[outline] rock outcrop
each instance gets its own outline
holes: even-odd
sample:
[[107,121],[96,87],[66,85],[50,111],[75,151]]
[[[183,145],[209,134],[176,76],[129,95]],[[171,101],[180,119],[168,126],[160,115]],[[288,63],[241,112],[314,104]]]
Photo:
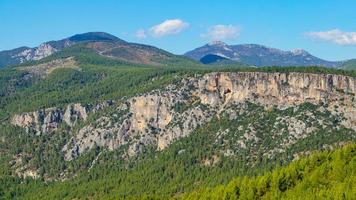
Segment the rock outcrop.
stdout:
[[[212,73],[199,77],[184,79],[180,88],[172,85],[160,91],[153,91],[148,94],[141,95],[127,100],[128,114],[122,116],[121,123],[106,125],[114,120],[106,117],[100,118],[97,122],[106,121],[105,126],[96,125],[95,129],[91,124],[83,128],[73,140],[74,147],[69,152],[67,147],[63,150],[67,153],[67,159],[71,159],[71,155],[78,155],[82,150],[93,146],[94,144],[114,149],[122,144],[129,144],[128,155],[134,155],[142,150],[142,146],[153,145],[160,149],[164,149],[173,141],[189,134],[199,126],[207,122],[216,114],[224,113],[224,108],[230,105],[251,102],[267,107],[276,106],[281,109],[307,102],[315,104],[327,104],[330,111],[343,114],[345,118],[344,126],[356,130],[355,88],[355,78],[345,76],[296,73],[247,73]],[[101,139],[108,131],[115,138],[105,140]],[[182,105],[187,108],[180,112],[174,109],[178,105]],[[192,99],[199,103],[194,104]],[[302,133],[296,132],[298,136]],[[87,134],[82,134],[83,130]]]
[[356,130],[356,102],[355,98],[356,86],[356,78],[347,76],[328,74],[294,73],[273,73],[251,72],[243,72],[239,73],[213,73],[203,76],[198,82],[199,88],[196,94],[201,99],[202,103],[213,106],[231,103],[239,103],[248,101],[260,104],[265,106],[269,106],[273,105],[283,109],[284,108],[307,102],[314,104],[326,104],[329,110],[334,113],[342,114],[346,118],[345,125]]
[[86,120],[87,118],[87,112],[86,108],[82,106],[79,104],[70,104],[72,105],[68,105],[65,112],[63,116],[63,119],[66,123],[68,125],[71,127],[73,127],[78,120]]
[[295,105],[305,102],[318,103],[330,103],[341,100],[351,104],[355,95],[355,78],[340,75],[299,73],[274,73],[252,72],[243,72],[239,73],[213,73],[205,75],[198,81],[199,87],[198,91],[203,103],[214,105],[224,102],[224,98],[229,98],[229,101],[242,102],[248,100],[260,103],[265,105],[270,104],[276,105],[281,107]]
[[29,72],[31,74],[42,76],[44,76],[52,73],[54,70],[63,68],[79,70],[81,69],[78,66],[78,65],[73,57],[68,57],[70,58],[59,59],[50,61],[50,62],[39,64],[33,66],[29,66],[18,68],[18,69]]
[[[96,146],[101,146],[113,150],[127,145],[126,155],[131,156],[140,152],[147,146],[153,146],[160,150],[164,149],[177,139],[188,135],[200,126],[208,122],[215,116],[227,114],[232,118],[243,111],[233,109],[233,105],[243,105],[249,102],[268,108],[273,107],[284,109],[306,103],[318,105],[323,105],[323,108],[334,114],[342,117],[341,124],[345,127],[356,131],[356,78],[347,76],[326,74],[296,73],[238,72],[224,72],[222,73],[211,73],[182,79],[181,84],[169,85],[162,89],[156,90],[127,99],[118,107],[114,113],[105,113],[93,122],[82,127],[63,148],[66,160],[74,159],[82,153]],[[13,118],[13,124],[38,131],[49,132],[56,129],[59,123],[63,122],[73,127],[77,120],[86,120],[88,111],[78,104],[68,106],[65,111],[52,109],[17,115]],[[305,134],[310,134],[314,129],[306,126],[304,122],[293,118],[281,119],[281,123],[287,123],[292,125],[288,129],[292,143],[305,136]],[[247,140],[255,141],[254,128],[250,126],[249,131],[245,133],[245,139],[237,141],[241,148],[245,148]],[[274,151],[284,151],[279,148]],[[101,104],[95,107],[101,108]]]
[[14,58],[18,58],[20,59],[20,63],[31,60],[39,60],[48,56],[58,51],[58,50],[49,44],[48,43],[44,43],[35,48],[29,48],[24,50],[17,54],[11,57]]
[[73,127],[78,120],[86,120],[87,114],[86,108],[79,104],[69,104],[65,110],[58,108],[43,108],[33,112],[18,114],[13,116],[11,120],[12,124],[25,128],[27,132],[34,132],[37,134],[46,133],[50,133],[54,131],[58,128],[60,124],[64,122],[67,126]]

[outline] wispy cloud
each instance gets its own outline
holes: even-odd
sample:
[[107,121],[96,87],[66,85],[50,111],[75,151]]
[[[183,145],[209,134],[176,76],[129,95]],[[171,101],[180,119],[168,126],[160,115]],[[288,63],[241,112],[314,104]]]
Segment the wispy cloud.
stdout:
[[150,32],[152,36],[157,38],[169,35],[173,35],[178,34],[184,30],[189,27],[189,24],[180,19],[170,19],[166,20],[161,23],[150,28]]
[[345,32],[338,29],[331,29],[333,30],[326,31],[314,32],[310,32],[306,33],[307,36],[313,39],[315,39],[330,42],[341,45],[356,45],[356,32]]
[[145,39],[147,37],[146,33],[144,29],[140,29],[136,31],[135,36],[136,38],[141,39]]
[[229,25],[225,25],[220,24],[212,26],[208,29],[207,33],[200,35],[204,38],[208,38],[210,41],[223,40],[228,40],[235,39],[240,35],[241,29],[239,26]]

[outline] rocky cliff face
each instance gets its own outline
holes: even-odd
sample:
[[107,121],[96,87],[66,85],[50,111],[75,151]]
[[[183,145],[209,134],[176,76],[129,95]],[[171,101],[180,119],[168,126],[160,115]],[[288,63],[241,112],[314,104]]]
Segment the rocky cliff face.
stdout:
[[316,104],[320,102],[330,104],[343,102],[351,106],[354,101],[355,91],[355,78],[338,75],[329,75],[298,73],[267,73],[255,72],[253,73],[248,72],[244,73],[217,73],[207,74],[198,81],[199,89],[197,95],[201,98],[202,102],[211,105],[219,105],[228,101],[233,102],[242,102],[247,100],[265,105],[275,105],[281,107],[296,105],[304,102],[308,102]]
[[30,48],[20,52],[20,53],[17,54],[12,56],[13,59],[17,59],[22,63],[26,61],[33,60],[39,60],[48,56],[54,53],[58,50],[47,43],[44,43],[35,48]]
[[78,104],[69,104],[65,110],[58,108],[44,108],[34,112],[26,113],[21,114],[13,116],[11,123],[18,126],[25,128],[27,132],[34,132],[37,134],[46,133],[50,133],[54,131],[59,127],[62,122],[71,127],[73,127],[79,119],[85,121],[87,117],[87,113],[86,108]]
[[[341,119],[335,128],[344,127],[356,132],[356,101],[355,97],[356,81],[354,77],[326,74],[294,73],[235,72],[211,73],[182,79],[179,85],[169,85],[161,90],[157,90],[130,98],[118,105],[114,112],[104,113],[93,122],[85,125],[79,131],[74,133],[71,139],[62,149],[67,161],[73,159],[82,153],[96,146],[106,147],[110,151],[127,145],[126,155],[131,156],[140,152],[147,146],[153,146],[160,150],[164,149],[177,139],[186,136],[215,117],[227,115],[232,119],[248,114],[245,110],[247,103],[253,103],[268,109],[272,107],[276,107],[281,110],[307,103],[320,105],[321,111],[331,113]],[[65,123],[72,128],[78,120],[85,120],[92,111],[89,112],[79,104],[69,105],[65,110],[54,108],[13,116],[12,123],[34,131],[43,133],[55,131],[61,123]],[[312,133],[318,128],[308,126],[307,122],[291,117],[285,117],[274,124],[287,124],[288,134],[284,145],[267,152],[266,155],[279,151],[283,151],[290,145]],[[252,124],[247,127],[240,127],[246,131],[242,137],[234,144],[245,149],[248,141],[257,142],[256,129]],[[310,119],[314,119],[313,113],[306,111],[302,114],[310,117]],[[270,135],[278,137],[278,130]],[[325,126],[320,119],[319,126]],[[222,129],[222,133],[231,131]]]

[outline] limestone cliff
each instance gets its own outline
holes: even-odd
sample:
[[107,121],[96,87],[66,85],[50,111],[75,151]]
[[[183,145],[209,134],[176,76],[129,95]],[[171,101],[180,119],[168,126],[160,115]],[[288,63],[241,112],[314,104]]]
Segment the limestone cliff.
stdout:
[[[231,72],[211,73],[182,79],[180,84],[169,85],[164,88],[126,99],[123,103],[119,104],[114,113],[103,113],[95,122],[86,124],[78,132],[72,133],[74,137],[62,148],[67,160],[75,158],[81,154],[97,145],[112,150],[127,144],[126,155],[131,156],[136,154],[143,150],[146,145],[154,146],[160,150],[164,149],[176,139],[187,136],[198,127],[208,122],[215,116],[226,114],[233,118],[244,113],[244,105],[248,102],[262,106],[267,109],[274,106],[280,109],[297,106],[306,102],[317,105],[323,105],[322,109],[342,118],[337,128],[341,126],[356,131],[356,102],[355,98],[356,82],[355,78],[341,75],[302,73]],[[13,116],[12,123],[39,132],[50,132],[56,129],[60,123],[65,123],[72,127],[77,120],[85,120],[88,114],[85,108],[77,104],[66,107],[65,111],[54,108]],[[280,119],[277,123],[287,124],[289,137],[284,141],[285,145],[266,152],[266,155],[282,151],[289,146],[317,129],[313,127],[308,127],[305,122],[288,116],[288,118]],[[246,133],[237,142],[238,148],[246,148],[246,141],[258,141],[255,129],[252,125],[246,128]],[[313,113],[302,113],[311,116]],[[319,126],[323,126],[322,121]]]
[[78,104],[69,104],[65,110],[58,108],[43,108],[36,111],[12,116],[11,123],[24,128],[29,132],[36,132],[37,134],[44,133],[49,133],[54,131],[58,128],[61,123],[64,123],[72,128],[78,120],[86,120],[87,116],[86,108]]

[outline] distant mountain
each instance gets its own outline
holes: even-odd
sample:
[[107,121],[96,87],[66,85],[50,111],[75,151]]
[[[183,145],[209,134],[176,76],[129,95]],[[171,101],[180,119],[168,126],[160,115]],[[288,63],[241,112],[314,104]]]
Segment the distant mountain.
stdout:
[[75,44],[80,42],[99,41],[121,42],[125,42],[109,34],[100,32],[89,32],[91,33],[80,34],[74,35],[74,36],[57,41],[51,41],[43,43],[37,47],[32,48],[28,47],[22,47],[11,50],[3,51],[0,52],[0,67],[10,65],[14,65],[26,62],[26,61],[39,60],[48,56],[67,47],[69,47]]
[[196,60],[199,60],[205,56],[213,54],[222,57],[247,64],[257,66],[317,66],[334,67],[338,66],[341,62],[336,62],[328,61],[318,58],[310,54],[306,51],[301,49],[297,49],[292,51],[285,51],[260,45],[254,44],[229,45],[219,41],[215,41],[193,50],[186,53],[184,55]]
[[231,60],[230,59],[217,55],[211,54],[209,54],[205,56],[200,59],[199,61],[204,64],[209,64],[225,61]]
[[72,48],[70,53],[77,53],[72,50],[75,49],[80,52],[83,48],[88,49],[99,55],[109,58],[129,63],[152,65],[161,65],[184,62],[196,62],[183,56],[178,56],[158,48],[152,46],[140,44],[130,43],[120,39],[110,34],[102,32],[88,32],[90,33],[79,34],[57,41],[51,41],[43,43],[37,47],[32,48],[26,47],[22,47],[15,49],[0,52],[0,67],[21,64],[30,61],[40,60],[54,54],[75,46],[80,45],[82,48]]
[[228,58],[217,55],[212,54],[208,54],[200,59],[200,63],[207,65],[225,67],[247,67],[249,66],[245,64],[237,61],[232,60]]
[[348,60],[342,63],[339,68],[347,70],[356,70],[356,59],[350,59],[352,60]]

